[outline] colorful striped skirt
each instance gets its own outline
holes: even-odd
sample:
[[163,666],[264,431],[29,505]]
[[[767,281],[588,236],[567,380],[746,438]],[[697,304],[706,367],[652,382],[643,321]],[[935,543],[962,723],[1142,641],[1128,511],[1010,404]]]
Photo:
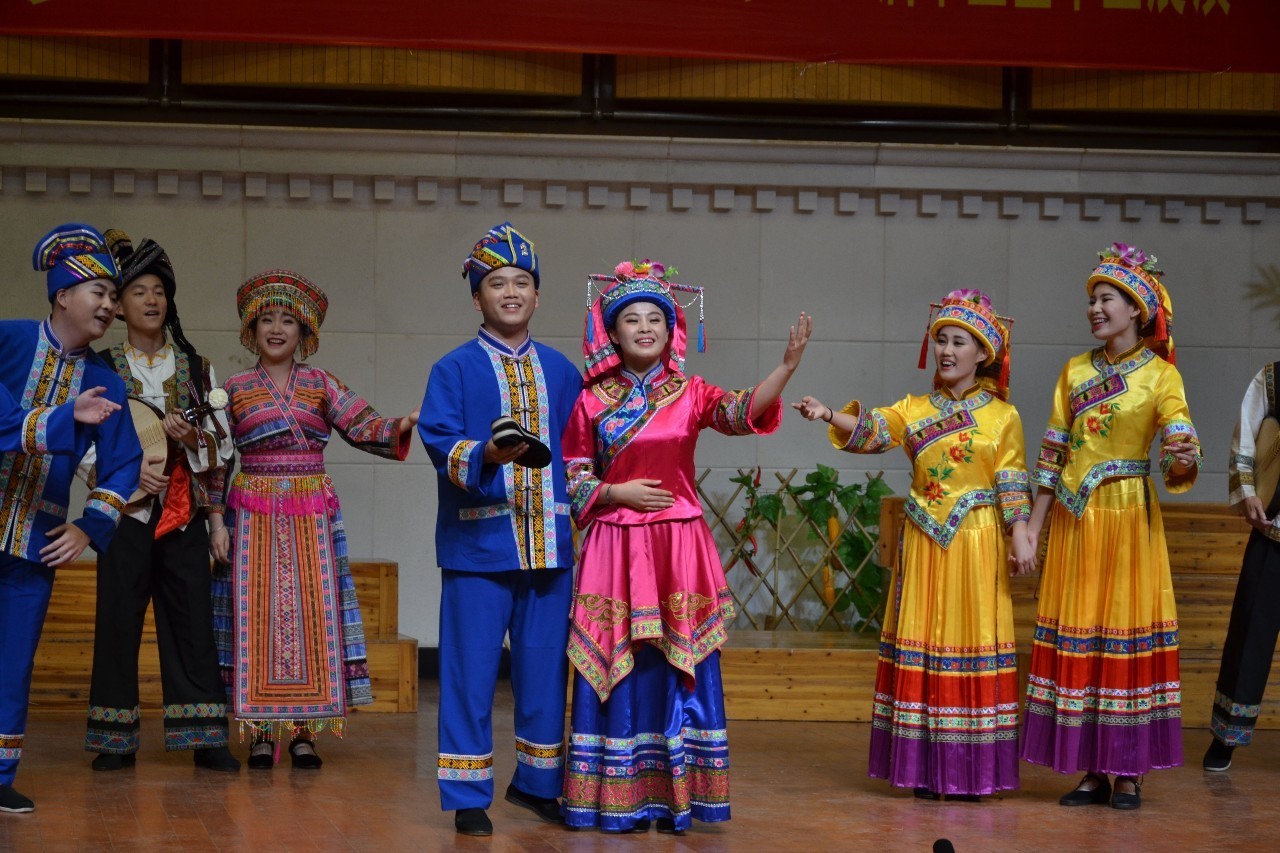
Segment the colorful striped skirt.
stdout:
[[597,827],[607,832],[626,832],[642,820],[670,818],[679,832],[689,828],[694,818],[704,822],[729,821],[729,760],[719,650],[697,664],[693,680],[670,664],[652,642],[636,643],[633,670],[614,688],[607,701],[601,702],[592,685],[579,673],[574,674],[572,717],[563,806],[566,824],[574,828]]
[[1019,695],[1009,574],[1003,530],[998,512],[987,505],[970,510],[948,549],[942,549],[913,524],[905,525],[900,566],[891,581],[890,598],[882,631],[871,736],[869,775],[899,787],[924,788],[943,794],[981,795],[1018,787],[1017,722]]
[[[228,503],[227,526],[232,536],[232,563],[216,567],[213,584],[214,624],[220,664],[236,717],[242,724],[278,739],[304,727],[317,734],[327,727],[341,735],[349,708],[373,702],[359,602],[350,570],[342,515],[327,475],[322,488],[312,494],[296,485],[283,492],[287,500],[261,499],[233,487]],[[246,478],[242,472],[235,485]]]
[[1134,776],[1182,764],[1178,626],[1169,562],[1159,504],[1147,478],[1124,478],[1103,482],[1091,497],[1082,517],[1077,519],[1057,501],[1053,505],[1046,560],[1042,576],[1029,682],[1022,758],[1067,774],[1086,771]]

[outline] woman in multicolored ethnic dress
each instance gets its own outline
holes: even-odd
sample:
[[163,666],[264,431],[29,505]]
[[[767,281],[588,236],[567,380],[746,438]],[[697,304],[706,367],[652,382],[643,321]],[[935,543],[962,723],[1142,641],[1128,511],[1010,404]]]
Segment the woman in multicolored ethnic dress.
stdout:
[[323,452],[333,428],[352,446],[385,458],[406,459],[417,411],[404,418],[385,418],[328,372],[295,361],[295,352],[304,360],[314,354],[328,302],[324,292],[300,274],[274,269],[248,279],[237,292],[242,344],[260,358],[254,368],[230,377],[224,386],[230,397],[227,413],[241,466],[226,495],[226,526],[222,522],[222,501],[215,496],[211,519],[211,547],[221,564],[214,587],[215,623],[220,658],[238,719],[254,731],[248,767],[269,770],[277,758],[275,743],[284,733],[291,736],[289,750],[295,769],[317,769],[322,765],[312,737],[328,727],[341,736],[348,708],[372,702],[362,623],[348,561],[344,528],[334,485],[324,469]]
[[[1178,627],[1160,507],[1149,478],[1151,441],[1160,437],[1160,465],[1168,491],[1185,493],[1196,479],[1202,456],[1174,359],[1171,305],[1154,256],[1121,243],[1099,252],[1101,261],[1087,281],[1089,321],[1093,336],[1104,344],[1067,362],[1056,386],[1052,411],[1032,480],[1039,487],[1029,527],[1033,542],[1038,542],[1047,516],[1050,522],[1030,671],[1022,757],[1064,773],[1087,772],[1077,788],[1060,798],[1061,805],[1109,804],[1118,809],[1138,809],[1140,778],[1150,770],[1181,765]],[[1114,791],[1107,774],[1116,774]]]
[[669,281],[676,271],[646,260],[619,264],[612,276],[591,276],[599,295],[589,307],[585,328],[586,386],[578,399],[562,441],[572,511],[585,530],[570,630],[569,657],[575,668],[571,731],[562,813],[571,828],[598,827],[607,832],[644,832],[656,818],[658,832],[682,833],[695,818],[707,822],[729,820],[728,751],[718,652],[734,610],[725,575],[696,491],[694,457],[698,434],[707,427],[726,435],[769,434],[782,423],[780,395],[801,360],[813,325],[803,312],[790,332],[782,363],[754,388],[728,392],[684,373],[686,319],[677,294],[702,291]]
[[[901,445],[912,462],[912,483],[899,559],[882,628],[868,774],[913,791],[921,799],[971,800],[1018,786],[1017,745],[1018,683],[1009,572],[1024,573],[1034,569],[1034,552],[1027,534],[1030,502],[1023,433],[1018,411],[1008,403],[1009,321],[996,315],[987,296],[976,290],[956,290],[934,307],[924,347],[932,346],[935,363],[934,390],[927,396],[911,395],[889,407],[869,409],[856,400],[837,412],[808,395],[796,407],[806,419],[826,421],[833,446],[852,453],[881,453]],[[1012,534],[1012,550],[1006,554],[1005,533]]]

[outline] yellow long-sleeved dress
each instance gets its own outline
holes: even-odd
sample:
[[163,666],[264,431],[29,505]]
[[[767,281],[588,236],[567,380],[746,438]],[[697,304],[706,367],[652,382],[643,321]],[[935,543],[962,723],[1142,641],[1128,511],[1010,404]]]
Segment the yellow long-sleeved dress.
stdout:
[[1171,475],[1170,443],[1187,441],[1198,444],[1178,370],[1141,344],[1111,360],[1102,347],[1069,360],[1056,386],[1052,413],[1031,482],[1054,491],[1031,663],[1022,756],[1065,773],[1084,771],[1133,775],[1182,764],[1177,616],[1159,504],[1149,478],[1151,442],[1159,435],[1162,448],[1160,463],[1169,492],[1184,492],[1195,482],[1199,465],[1183,476]]
[[1016,408],[976,385],[957,400],[943,389],[926,396],[910,396],[887,408],[865,409],[856,400],[842,410],[858,419],[852,432],[830,429],[832,445],[854,453],[880,453],[901,445],[913,463],[913,476],[899,565],[892,578],[881,638],[868,775],[887,779],[895,786],[927,789],[943,794],[985,794],[1018,787],[1017,734],[1018,693],[1013,622],[1004,532],[1017,521],[1029,519],[1030,498],[1022,427]]

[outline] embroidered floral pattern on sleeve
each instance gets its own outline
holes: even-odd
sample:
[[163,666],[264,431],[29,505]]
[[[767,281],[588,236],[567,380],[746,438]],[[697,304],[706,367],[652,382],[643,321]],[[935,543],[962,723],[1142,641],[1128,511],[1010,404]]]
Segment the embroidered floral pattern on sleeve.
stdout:
[[49,420],[55,410],[53,407],[40,406],[32,409],[26,417],[23,429],[22,452],[31,455],[44,455],[49,454],[47,436]]
[[747,389],[726,392],[717,405],[711,423],[712,428],[725,435],[749,435],[753,433],[750,420],[751,401],[755,391],[755,387]]
[[1035,470],[1031,475],[1032,484],[1052,489],[1056,487],[1067,462],[1070,435],[1066,428],[1050,424],[1046,430],[1038,457]]
[[875,409],[868,410],[855,401],[842,408],[841,413],[854,415],[858,421],[846,440],[842,445],[838,440],[839,431],[832,425],[828,431],[833,444],[847,452],[862,453],[878,453],[886,451],[896,446],[889,431],[887,420]]
[[996,471],[996,496],[1006,530],[1019,521],[1026,522],[1030,520],[1031,496],[1029,485],[1029,475],[1024,471],[1004,469]]
[[114,523],[119,521],[127,501],[122,497],[104,489],[93,489],[87,498],[85,504],[86,511],[92,509],[104,515]]
[[470,473],[470,458],[473,450],[480,442],[472,440],[463,440],[455,444],[448,457],[448,475],[451,482],[458,487],[466,490]]

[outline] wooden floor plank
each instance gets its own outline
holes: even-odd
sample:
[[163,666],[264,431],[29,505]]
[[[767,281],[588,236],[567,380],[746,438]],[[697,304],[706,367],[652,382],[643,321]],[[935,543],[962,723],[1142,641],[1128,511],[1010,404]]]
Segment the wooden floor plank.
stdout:
[[[65,711],[33,715],[16,787],[35,799],[38,809],[29,815],[0,815],[0,850],[261,851],[454,851],[592,853],[635,849],[727,853],[773,851],[928,851],[939,837],[951,840],[958,851],[1089,850],[1271,850],[1280,828],[1280,733],[1261,732],[1251,747],[1236,751],[1232,769],[1226,774],[1204,774],[1198,761],[1210,737],[1205,730],[1184,729],[1185,767],[1147,775],[1138,813],[1122,813],[1107,808],[1063,809],[1055,801],[1077,780],[1033,765],[1021,766],[1021,789],[975,803],[925,802],[866,775],[868,724],[734,721],[729,724],[732,821],[713,825],[697,824],[681,839],[654,834],[617,838],[545,824],[500,798],[515,767],[510,691],[499,688],[494,717],[497,801],[490,810],[496,834],[490,839],[459,839],[453,831],[451,813],[441,813],[435,779],[437,686],[424,680],[419,714],[354,714],[345,740],[323,736],[319,747],[326,763],[320,772],[292,771],[286,763],[272,770],[224,774],[193,768],[189,753],[165,753],[159,730],[146,728],[137,767],[113,773],[94,773],[80,747],[83,718]],[[233,746],[243,759],[245,746]]]

